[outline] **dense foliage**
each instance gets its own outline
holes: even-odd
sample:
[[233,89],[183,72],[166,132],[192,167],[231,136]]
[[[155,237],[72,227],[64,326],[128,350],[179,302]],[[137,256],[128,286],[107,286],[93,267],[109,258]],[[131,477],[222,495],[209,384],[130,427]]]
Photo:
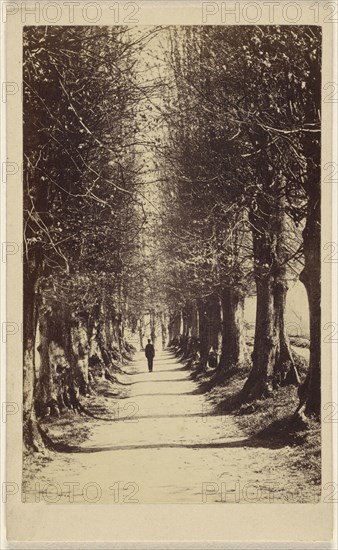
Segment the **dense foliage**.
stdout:
[[[289,280],[302,279],[309,293],[311,330],[316,343],[311,349],[310,372],[317,372],[311,403],[306,404],[305,391],[300,391],[307,412],[319,412],[320,302],[319,298],[320,146],[320,88],[321,36],[319,28],[311,27],[191,27],[169,30],[167,58],[171,71],[172,94],[176,102],[167,102],[168,135],[163,170],[169,174],[165,197],[167,212],[164,245],[168,259],[168,300],[172,305],[174,337],[180,337],[185,350],[192,338],[199,337],[198,346],[199,363],[206,363],[211,350],[218,349],[220,373],[248,359],[243,333],[243,299],[251,293],[257,294],[257,310],[255,340],[252,357],[253,367],[240,399],[249,400],[266,395],[273,384],[299,384],[299,377],[293,359],[285,326],[285,306]],[[197,331],[192,328],[192,321],[185,322],[186,313],[192,309],[197,312],[201,325]],[[218,342],[215,331],[222,336]]]

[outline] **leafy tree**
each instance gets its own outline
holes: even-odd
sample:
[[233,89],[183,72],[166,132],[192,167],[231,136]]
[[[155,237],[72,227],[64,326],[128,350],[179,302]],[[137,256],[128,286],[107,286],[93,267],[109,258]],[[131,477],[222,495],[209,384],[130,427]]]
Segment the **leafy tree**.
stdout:
[[[310,241],[318,242],[319,228],[318,191],[313,193],[313,203],[309,210],[309,188],[306,184],[319,169],[319,95],[317,89],[320,82],[320,29],[310,27],[213,27],[181,29],[172,33],[170,55],[177,98],[176,105],[171,108],[171,119],[176,116],[168,149],[176,184],[177,203],[185,208],[182,223],[188,224],[192,239],[184,252],[182,281],[191,280],[190,273],[185,269],[187,256],[195,257],[194,241],[200,251],[205,250],[194,224],[203,228],[201,232],[208,241],[212,227],[218,226],[217,233],[223,236],[222,254],[226,251],[228,242],[242,242],[235,254],[233,247],[225,262],[217,255],[218,287],[224,289],[226,306],[223,311],[232,311],[228,324],[228,339],[223,333],[224,351],[223,358],[239,358],[239,352],[227,350],[227,342],[237,340],[233,335],[242,333],[240,323],[236,329],[234,311],[228,305],[231,299],[225,295],[230,291],[237,294],[237,303],[241,303],[250,284],[250,265],[242,262],[250,246],[250,238],[241,236],[251,227],[253,272],[257,295],[257,312],[253,367],[242,393],[242,399],[251,400],[266,394],[271,384],[300,383],[292,356],[284,321],[288,279],[298,273],[302,250],[299,230],[306,215],[306,227],[312,226]],[[208,280],[203,270],[198,270],[198,280],[205,282],[211,294],[217,285]],[[317,311],[314,324],[319,333],[318,312],[319,279],[314,285],[317,295]],[[227,213],[226,222],[214,214],[218,204]],[[187,209],[187,204],[194,206],[193,211]],[[317,374],[315,386],[319,387]],[[179,288],[184,292],[184,283]],[[238,231],[238,217],[241,225]],[[319,264],[317,253],[317,273]]]
[[[135,106],[141,94],[132,79],[134,61],[127,30],[121,27],[26,27],[24,39],[24,143],[25,166],[24,205],[25,210],[24,317],[24,438],[27,447],[40,448],[42,443],[35,417],[51,412],[58,413],[64,407],[79,408],[78,395],[90,392],[89,362],[96,357],[109,367],[121,352],[121,284],[133,234],[141,219],[137,210],[135,153],[130,145],[135,137]],[[35,345],[38,327],[41,335],[40,352],[42,365],[38,373],[36,369]],[[55,346],[62,351],[63,361],[58,364],[51,350]]]

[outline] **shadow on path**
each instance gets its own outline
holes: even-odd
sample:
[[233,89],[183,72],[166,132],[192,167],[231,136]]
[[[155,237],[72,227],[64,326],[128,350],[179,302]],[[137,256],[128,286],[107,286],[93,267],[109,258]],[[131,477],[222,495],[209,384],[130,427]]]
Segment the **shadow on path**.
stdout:
[[85,454],[105,452],[156,449],[177,448],[198,450],[209,449],[254,448],[280,449],[285,445],[275,442],[269,442],[260,440],[256,438],[248,438],[246,439],[232,440],[216,443],[160,443],[128,445],[117,445],[101,446],[87,447],[73,446],[62,443],[56,443],[56,447],[55,450],[62,453],[76,453]]

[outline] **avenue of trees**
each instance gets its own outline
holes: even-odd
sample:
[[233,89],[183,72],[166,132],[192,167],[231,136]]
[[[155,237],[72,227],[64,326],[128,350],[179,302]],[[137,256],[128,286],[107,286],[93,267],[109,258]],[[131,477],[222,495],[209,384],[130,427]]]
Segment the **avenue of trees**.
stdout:
[[[163,232],[168,268],[166,285],[171,316],[170,338],[186,355],[197,359],[200,368],[217,361],[217,379],[224,379],[232,368],[252,360],[252,369],[239,398],[246,402],[268,395],[272,388],[282,384],[299,384],[300,380],[289,343],[285,320],[286,298],[289,280],[299,278],[304,284],[308,295],[310,316],[310,363],[307,378],[299,390],[301,414],[318,414],[320,409],[320,147],[321,33],[318,27],[287,27],[190,27],[170,30],[167,57],[172,77],[171,99],[167,103],[168,136],[163,151],[163,169],[168,175],[168,184],[164,194],[167,214]],[[252,293],[257,296],[254,345],[251,358],[246,345],[243,314],[244,298]]]
[[64,410],[81,408],[79,396],[91,393],[91,381],[96,368],[110,377],[122,357],[129,356],[130,349],[124,339],[122,321],[127,309],[126,288],[133,276],[131,272],[134,256],[139,246],[138,237],[144,223],[143,205],[136,193],[140,170],[132,144],[139,129],[137,106],[143,95],[134,78],[135,54],[139,53],[148,35],[129,37],[127,27],[44,27],[26,27],[24,38],[24,275],[24,441],[27,447],[39,450],[44,444],[37,420],[47,415],[58,415]]
[[[203,372],[208,365],[215,369],[214,384],[226,382],[228,373],[242,365],[252,365],[240,397],[243,403],[264,397],[278,385],[301,385],[284,321],[289,279],[300,279],[307,291],[310,316],[310,359],[307,377],[299,389],[299,413],[308,415],[320,413],[320,140],[321,36],[319,27],[179,27],[132,29],[125,27],[39,27],[25,27],[23,59],[24,103],[24,443],[28,449],[41,450],[48,441],[38,422],[46,416],[59,416],[65,410],[82,411],[81,400],[93,392],[97,375],[111,379],[133,352],[124,335],[126,326],[144,338],[144,314],[150,317],[152,340],[156,341],[156,327],[161,326],[162,340],[177,348],[196,370]],[[258,296],[253,353],[248,351],[243,313],[246,296]],[[140,63],[144,49],[161,36],[160,71],[156,74]],[[150,212],[146,186],[156,186],[156,205]],[[147,166],[141,158],[144,152],[153,159]]]

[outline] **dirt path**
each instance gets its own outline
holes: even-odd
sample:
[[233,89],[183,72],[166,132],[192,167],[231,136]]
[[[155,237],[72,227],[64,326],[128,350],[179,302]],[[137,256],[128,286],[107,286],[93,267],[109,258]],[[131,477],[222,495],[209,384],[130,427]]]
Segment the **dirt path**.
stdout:
[[[128,398],[117,401],[113,397],[107,398],[107,404],[115,417],[115,421],[92,420],[90,438],[72,452],[56,453],[53,460],[43,467],[32,482],[37,490],[42,492],[41,498],[48,502],[151,503],[256,502],[284,502],[309,500],[309,490],[301,474],[295,470],[294,476],[287,467],[288,448],[277,449],[258,447],[241,432],[231,415],[214,417],[204,395],[194,394],[196,386],[182,366],[168,351],[155,357],[154,372],[148,373],[143,353],[136,354],[135,359],[125,370],[131,375],[124,376],[124,383],[130,382]],[[36,494],[32,493],[25,496],[27,501],[34,501]]]

